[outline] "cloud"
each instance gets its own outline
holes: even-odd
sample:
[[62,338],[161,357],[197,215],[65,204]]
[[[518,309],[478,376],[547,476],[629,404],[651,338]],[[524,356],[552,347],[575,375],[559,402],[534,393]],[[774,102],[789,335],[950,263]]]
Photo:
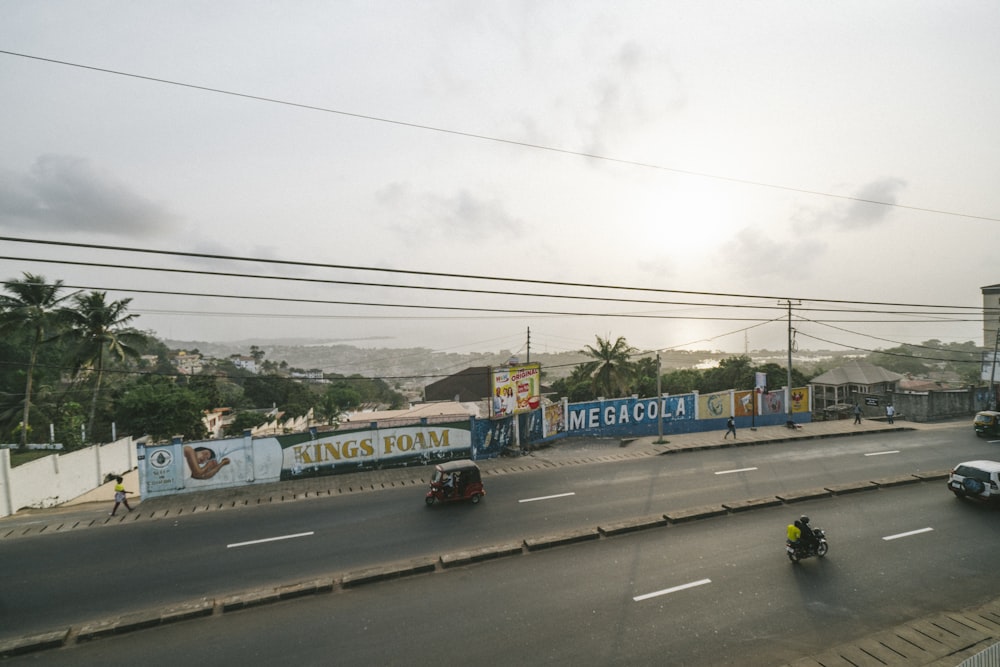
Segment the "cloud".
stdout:
[[26,175],[7,170],[0,170],[0,227],[33,233],[50,231],[61,232],[87,231],[136,238],[150,237],[173,224],[173,217],[165,208],[141,196],[113,177],[95,168],[86,159],[61,155],[42,155]]
[[524,226],[522,221],[510,214],[499,200],[478,197],[464,189],[454,194],[445,196],[434,193],[416,193],[407,184],[393,183],[376,192],[376,199],[384,207],[390,209],[394,221],[392,225],[397,232],[413,236],[436,236],[446,240],[459,240],[474,241],[505,236],[520,233]]
[[908,184],[902,179],[889,177],[873,181],[865,185],[853,195],[854,201],[845,208],[839,220],[834,221],[842,227],[852,229],[867,228],[880,223],[888,217],[897,201],[897,192]]
[[787,242],[778,241],[753,228],[744,228],[738,232],[732,242],[722,245],[722,256],[717,261],[721,264],[737,261],[742,273],[750,271],[755,278],[767,278],[800,279],[809,275],[809,267],[827,251],[827,245],[819,239],[806,237]]
[[797,228],[832,226],[842,230],[857,230],[870,229],[882,223],[888,219],[897,201],[897,193],[907,185],[906,181],[892,176],[872,181],[860,188],[846,199],[840,200],[826,208],[801,208],[793,216],[793,221]]
[[615,143],[624,130],[639,130],[662,120],[685,105],[685,95],[676,72],[667,58],[650,52],[636,41],[625,41],[613,52],[607,55],[598,78],[591,86],[592,98],[588,118],[583,122],[588,126],[589,136],[587,151],[598,154],[607,153],[607,146]]

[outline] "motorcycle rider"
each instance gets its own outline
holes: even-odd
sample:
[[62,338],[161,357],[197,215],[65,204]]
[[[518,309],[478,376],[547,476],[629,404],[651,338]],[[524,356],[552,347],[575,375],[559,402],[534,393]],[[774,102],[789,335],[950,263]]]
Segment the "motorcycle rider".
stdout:
[[815,550],[818,544],[818,541],[812,529],[809,525],[809,517],[803,514],[798,521],[801,532],[801,536],[799,544],[801,549],[807,553]]
[[798,547],[799,542],[801,535],[800,521],[796,519],[793,523],[788,525],[786,529],[787,540],[793,547]]

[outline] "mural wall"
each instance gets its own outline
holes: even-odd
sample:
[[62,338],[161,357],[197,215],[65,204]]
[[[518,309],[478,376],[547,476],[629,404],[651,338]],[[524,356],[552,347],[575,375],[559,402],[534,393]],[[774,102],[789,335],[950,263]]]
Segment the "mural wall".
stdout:
[[686,433],[725,428],[725,422],[731,414],[740,427],[784,424],[787,419],[786,402],[790,398],[794,419],[807,422],[811,417],[809,388],[774,391],[738,391],[643,398],[634,397],[569,404],[565,402],[524,411],[519,398],[532,395],[529,388],[522,392],[516,387],[523,378],[511,377],[515,400],[510,410],[502,409],[503,417],[442,424],[424,423],[400,427],[339,430],[329,433],[310,432],[262,438],[245,437],[185,443],[179,439],[167,444],[137,446],[141,495],[148,497],[353,472],[372,468],[424,465],[457,458],[486,459],[496,457],[530,444],[567,437],[620,437]]
[[184,443],[179,438],[168,444],[138,446],[138,462],[141,495],[148,497],[343,473],[386,466],[426,465],[438,461],[472,457],[472,426],[470,422],[359,430],[321,434],[314,432],[263,438],[247,437]]

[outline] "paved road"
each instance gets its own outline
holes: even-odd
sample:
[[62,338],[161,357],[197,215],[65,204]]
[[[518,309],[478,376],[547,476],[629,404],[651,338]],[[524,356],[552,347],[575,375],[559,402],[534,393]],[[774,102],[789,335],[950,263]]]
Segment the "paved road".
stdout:
[[[111,527],[127,522],[131,523],[160,521],[190,514],[242,506],[286,502],[308,497],[363,493],[384,488],[406,488],[408,493],[426,484],[427,471],[423,469],[401,469],[356,474],[305,482],[289,482],[263,487],[249,487],[238,492],[219,492],[167,499],[158,499],[141,504],[136,513],[110,521],[100,514],[107,506],[74,507],[42,512],[24,512],[0,522],[0,536],[10,540],[19,536],[76,531],[84,528]],[[640,439],[629,442],[611,441],[564,442],[524,457],[483,462],[487,480],[525,471],[598,462],[661,456],[666,452],[732,446],[732,440],[723,441],[720,433],[668,436],[669,444],[655,444],[655,438]],[[806,439],[890,431],[894,429],[919,428],[923,431],[940,431],[943,438],[965,437],[965,423],[949,424],[922,425],[899,423],[894,427],[878,422],[866,422],[859,427],[846,422],[828,422],[807,425],[793,432],[781,427],[769,427],[754,431],[742,430],[737,446],[778,442],[791,438]]]
[[[852,661],[822,659],[821,665],[880,665],[874,656],[897,657],[891,664],[917,664],[930,650],[913,644],[954,629],[946,652],[983,640],[983,633],[959,624],[986,622],[956,616],[897,630],[900,618],[932,615],[943,599],[980,605],[1000,586],[1000,572],[993,565],[994,540],[965,540],[996,520],[994,510],[952,499],[934,482],[807,501],[797,506],[821,519],[832,540],[829,557],[793,565],[783,556],[781,528],[789,509],[781,506],[734,514],[430,572],[269,605],[77,644],[68,650],[44,653],[46,665],[142,664],[152,667],[196,660],[199,664],[420,665],[473,661],[485,665],[555,664],[737,666],[780,665],[878,631],[880,639],[841,652]],[[29,656],[9,661],[14,665],[34,662]]]

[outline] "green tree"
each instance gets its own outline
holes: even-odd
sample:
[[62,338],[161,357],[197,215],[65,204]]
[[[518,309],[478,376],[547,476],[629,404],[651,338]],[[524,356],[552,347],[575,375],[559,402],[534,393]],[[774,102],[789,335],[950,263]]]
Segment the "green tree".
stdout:
[[276,375],[248,376],[244,381],[244,394],[256,408],[270,408],[275,407],[291,416],[303,416],[317,403],[317,397],[306,385],[293,379]]
[[250,430],[268,421],[267,415],[249,410],[245,410],[237,412],[231,424],[226,427],[226,433],[231,436],[241,436],[245,431]]
[[63,302],[72,295],[59,296],[64,286],[61,280],[49,284],[44,277],[24,272],[22,280],[9,280],[3,284],[8,294],[0,295],[0,335],[25,328],[30,336],[28,365],[26,376],[20,434],[20,446],[26,445],[30,424],[30,410],[36,364],[40,347],[53,338],[47,334],[57,331]]
[[108,302],[106,292],[93,291],[86,294],[77,294],[74,299],[76,307],[63,310],[69,329],[67,335],[75,342],[74,359],[75,370],[87,369],[93,371],[94,383],[89,412],[87,435],[93,441],[98,399],[101,389],[109,354],[121,361],[139,358],[140,354],[136,346],[146,342],[147,335],[128,326],[137,316],[127,312],[131,298]]
[[719,366],[702,371],[702,379],[698,389],[704,393],[723,391],[730,389],[747,389],[753,387],[754,372],[751,357],[744,355],[720,359]]
[[195,392],[178,385],[169,378],[153,375],[144,376],[122,392],[115,402],[117,422],[123,425],[125,431],[136,437],[147,435],[157,441],[168,440],[176,434],[187,440],[203,439],[206,435],[203,418],[206,407],[201,397]]
[[664,392],[672,394],[681,394],[690,393],[699,387],[702,379],[702,375],[700,371],[696,369],[676,369],[664,375],[661,386]]
[[638,350],[630,346],[624,337],[618,337],[612,344],[610,337],[606,339],[596,336],[596,347],[588,345],[583,351],[595,359],[590,368],[595,391],[600,395],[608,398],[621,397],[629,394],[631,389],[632,366],[630,362],[630,356]]
[[325,421],[327,425],[336,424],[341,413],[361,405],[361,396],[359,392],[344,383],[329,386],[320,398],[316,406],[318,416]]
[[[642,397],[652,397],[657,395],[657,375],[659,368],[656,357],[646,357],[636,360],[632,365],[632,389],[631,393],[637,394]],[[662,388],[662,379],[660,384]]]
[[552,388],[560,398],[565,397],[571,402],[579,402],[591,400],[596,398],[592,376],[592,367],[596,362],[590,362],[574,367],[568,377],[555,380],[552,384]]

